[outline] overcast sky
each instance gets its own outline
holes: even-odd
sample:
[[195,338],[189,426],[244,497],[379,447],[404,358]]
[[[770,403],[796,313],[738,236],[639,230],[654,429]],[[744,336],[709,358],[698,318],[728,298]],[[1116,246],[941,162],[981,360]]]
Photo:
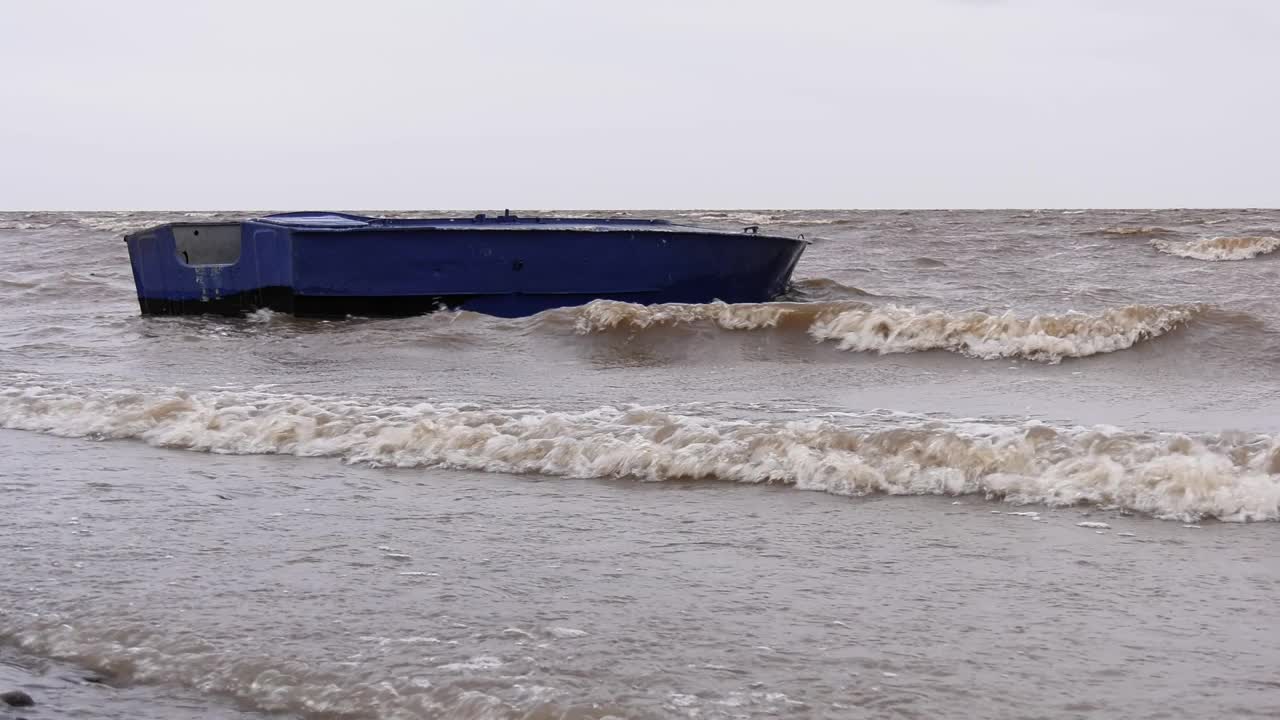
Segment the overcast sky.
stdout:
[[1280,0],[451,0],[389,1],[0,0],[0,209],[427,208],[744,208],[1277,206],[1280,195]]

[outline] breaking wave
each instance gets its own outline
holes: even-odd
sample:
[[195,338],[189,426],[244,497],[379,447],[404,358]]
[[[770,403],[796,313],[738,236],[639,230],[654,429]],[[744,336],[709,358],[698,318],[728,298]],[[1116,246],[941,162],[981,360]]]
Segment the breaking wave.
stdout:
[[718,302],[703,304],[688,304],[678,303],[647,305],[605,300],[597,300],[583,306],[549,311],[543,314],[548,318],[569,322],[578,334],[600,333],[615,330],[643,330],[651,328],[708,323],[726,330],[758,330],[783,327],[806,329],[817,319],[863,305],[859,303],[814,303],[786,302],[733,304]]
[[937,420],[902,414],[832,415],[797,421],[743,421],[679,414],[656,408],[600,408],[578,413],[431,403],[396,405],[373,400],[243,391],[126,390],[18,383],[0,392],[0,427],[99,439],[137,439],[156,446],[226,454],[273,454],[331,458],[378,467],[437,467],[583,478],[631,478],[645,481],[700,480],[779,484],[849,496],[883,493],[902,495],[980,495],[1013,503],[1067,506],[1081,503],[1127,509],[1169,519],[1274,520],[1280,517],[1280,438],[1266,435],[1186,435],[1125,432],[1111,428],[1057,428],[1038,423],[1002,424]]
[[1212,261],[1244,260],[1271,253],[1280,248],[1280,238],[1269,236],[1222,236],[1199,239],[1187,242],[1152,241],[1152,246],[1165,253],[1185,258]]
[[1017,358],[1054,363],[1066,358],[1077,358],[1127,349],[1139,342],[1162,335],[1185,324],[1203,309],[1199,306],[1154,306],[1132,305],[1095,314],[1073,313],[1020,316],[1009,313],[998,315],[976,312],[923,311],[893,306],[850,310],[817,321],[809,332],[815,339],[835,341],[840,349],[884,354],[933,350],[946,350],[984,359]]
[[842,350],[883,354],[944,350],[982,359],[1019,358],[1050,363],[1127,349],[1142,341],[1152,339],[1184,325],[1206,308],[1199,305],[1132,305],[1091,314],[1074,312],[1025,316],[1012,313],[957,312],[851,302],[738,304],[712,303],[703,305],[673,304],[647,306],[613,301],[596,301],[581,307],[550,312],[570,318],[576,331],[584,335],[620,329],[633,330],[707,322],[726,330],[753,330],[790,327],[804,329],[814,340],[834,342]]

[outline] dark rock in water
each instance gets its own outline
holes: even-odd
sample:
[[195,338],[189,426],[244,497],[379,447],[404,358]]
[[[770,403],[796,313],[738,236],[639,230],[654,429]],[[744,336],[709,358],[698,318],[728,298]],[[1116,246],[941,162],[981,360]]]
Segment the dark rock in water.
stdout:
[[0,701],[11,707],[29,707],[35,704],[31,696],[22,691],[14,690],[0,693]]
[[86,675],[81,678],[84,682],[94,684],[105,684],[108,679],[100,675]]

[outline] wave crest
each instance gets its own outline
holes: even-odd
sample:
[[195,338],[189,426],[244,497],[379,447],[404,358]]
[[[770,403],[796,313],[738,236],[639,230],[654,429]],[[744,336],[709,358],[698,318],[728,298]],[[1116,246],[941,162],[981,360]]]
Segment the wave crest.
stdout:
[[1199,239],[1187,242],[1174,242],[1155,240],[1151,242],[1152,246],[1162,252],[1184,258],[1212,261],[1226,261],[1250,259],[1280,249],[1280,239],[1272,236],[1220,236]]
[[724,330],[758,330],[790,325],[805,327],[820,317],[837,313],[857,303],[801,303],[789,302],[732,304],[721,302],[702,304],[688,304],[678,303],[647,305],[605,300],[598,300],[576,308],[549,311],[553,314],[562,314],[571,318],[575,331],[581,334],[599,333],[617,329],[645,330],[650,328],[709,323]]
[[333,458],[374,466],[412,467],[432,466],[506,473],[654,481],[712,479],[745,483],[778,483],[836,494],[984,495],[1017,503],[1114,506],[1184,521],[1205,517],[1236,521],[1280,519],[1280,438],[1269,436],[1192,436],[1129,433],[1107,428],[1056,428],[1037,423],[1001,425],[870,414],[846,420],[831,416],[798,421],[734,421],[672,413],[660,408],[601,408],[584,412],[482,408],[444,404],[386,405],[373,400],[227,391],[139,391],[12,384],[0,394],[0,426],[66,436],[138,439],[156,446],[232,454],[276,454]]
[[1038,315],[1023,317],[1008,313],[995,315],[979,312],[924,311],[893,306],[844,311],[832,318],[819,320],[809,331],[815,339],[835,341],[842,350],[874,352],[882,354],[937,350],[946,350],[984,359],[1017,358],[1056,363],[1065,358],[1076,358],[1126,349],[1141,341],[1160,336],[1186,323],[1204,308],[1195,305],[1172,306],[1132,305],[1095,314],[1075,313]]
[[804,329],[814,340],[835,342],[841,350],[886,354],[944,350],[983,359],[1016,358],[1052,363],[1063,360],[1122,350],[1180,327],[1205,309],[1198,305],[1147,306],[1133,305],[1090,314],[1075,312],[1026,316],[920,309],[853,302],[736,304],[723,303],[646,305],[598,300],[580,307],[558,311],[571,320],[575,331],[583,335],[621,329],[641,330],[707,322],[723,330]]

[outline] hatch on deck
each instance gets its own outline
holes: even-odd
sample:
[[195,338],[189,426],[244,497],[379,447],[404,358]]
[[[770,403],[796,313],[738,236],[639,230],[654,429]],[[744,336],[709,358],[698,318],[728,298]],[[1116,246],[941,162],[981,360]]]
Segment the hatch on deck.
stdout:
[[363,227],[370,225],[370,220],[359,216],[340,213],[316,212],[294,212],[264,216],[261,220],[269,223],[294,227],[349,228]]

